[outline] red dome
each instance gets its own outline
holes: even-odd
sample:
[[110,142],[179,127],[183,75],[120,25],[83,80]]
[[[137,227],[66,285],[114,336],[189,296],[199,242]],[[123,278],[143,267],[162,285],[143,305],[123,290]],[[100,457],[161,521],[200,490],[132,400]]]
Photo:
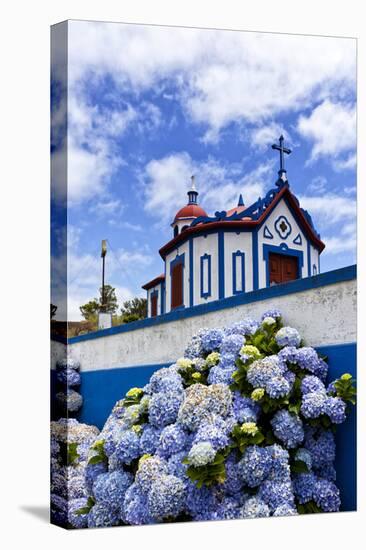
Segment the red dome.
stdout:
[[177,213],[174,220],[175,221],[179,220],[177,219],[188,218],[196,218],[202,216],[207,216],[207,213],[201,207],[196,204],[187,204],[187,205],[180,209]]

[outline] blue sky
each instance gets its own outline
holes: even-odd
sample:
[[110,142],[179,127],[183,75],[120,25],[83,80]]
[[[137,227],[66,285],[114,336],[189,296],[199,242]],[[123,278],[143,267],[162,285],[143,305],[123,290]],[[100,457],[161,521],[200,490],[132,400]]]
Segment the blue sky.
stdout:
[[[107,281],[116,287],[119,301],[144,294],[140,286],[164,270],[157,250],[173,236],[170,224],[175,213],[185,202],[191,174],[195,173],[200,203],[209,213],[234,206],[241,192],[247,206],[271,188],[276,180],[279,160],[271,145],[283,133],[293,152],[286,160],[289,181],[302,206],[309,210],[326,246],[320,268],[325,271],[354,263],[356,244],[356,42],[350,39],[252,33],[71,21],[69,27],[68,135],[68,285],[69,319],[79,319],[79,306],[95,296],[100,282],[100,240],[108,238]],[[53,106],[53,126],[57,127],[64,105],[56,100]],[[53,152],[54,166],[67,145],[61,141]]]

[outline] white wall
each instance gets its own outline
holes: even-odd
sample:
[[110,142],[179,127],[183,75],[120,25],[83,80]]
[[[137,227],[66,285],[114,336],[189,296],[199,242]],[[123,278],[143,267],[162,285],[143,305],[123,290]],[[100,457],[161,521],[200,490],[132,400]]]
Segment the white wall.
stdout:
[[147,316],[151,318],[151,296],[152,292],[156,291],[158,292],[157,307],[157,315],[161,315],[161,283],[159,283],[154,287],[153,287],[147,291]]
[[[258,232],[258,254],[259,276],[259,288],[263,288],[266,287],[266,263],[263,257],[263,244],[278,246],[284,242],[290,249],[301,251],[303,252],[303,258],[302,277],[308,277],[307,241],[305,235],[301,230],[287,205],[283,199],[281,199],[264,223]],[[280,215],[284,215],[287,219],[291,226],[291,232],[286,239],[282,239],[278,234],[275,228],[275,222]],[[271,239],[265,238],[264,233],[266,225],[274,237]],[[300,233],[302,240],[302,244],[300,245],[294,244],[293,241],[296,237]]]
[[[172,362],[183,354],[185,348],[191,337],[203,327],[224,326],[249,316],[259,318],[264,311],[270,308],[279,308],[283,312],[285,323],[297,327],[307,344],[314,346],[352,342],[356,342],[356,279],[300,292],[225,309],[202,315],[156,325],[118,334],[79,342],[68,346],[68,353],[73,357],[80,360],[82,367],[85,371],[119,367]],[[52,357],[53,362],[62,351],[62,345],[55,344],[55,351]]]
[[[205,235],[201,235],[193,239],[193,258],[194,256],[193,267],[194,293],[194,305],[203,303],[218,299],[218,234],[215,233]],[[206,298],[201,297],[200,286],[200,257],[207,253],[207,254],[211,255],[211,295]]]
[[225,297],[232,296],[233,294],[233,281],[232,258],[233,252],[239,251],[245,253],[245,292],[253,291],[253,271],[252,248],[252,232],[240,232],[239,234],[235,232],[225,232],[224,237],[225,265]]

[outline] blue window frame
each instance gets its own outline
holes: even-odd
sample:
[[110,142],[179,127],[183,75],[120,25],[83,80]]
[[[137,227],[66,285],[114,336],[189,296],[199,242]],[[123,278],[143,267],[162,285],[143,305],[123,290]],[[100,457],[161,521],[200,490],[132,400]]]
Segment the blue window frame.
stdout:
[[206,253],[200,257],[200,293],[201,297],[206,298],[211,296],[211,256]]
[[241,293],[245,291],[245,253],[238,250],[238,251],[232,253],[232,269],[233,291],[233,295]]
[[313,266],[313,276],[318,274],[317,267],[314,263]]

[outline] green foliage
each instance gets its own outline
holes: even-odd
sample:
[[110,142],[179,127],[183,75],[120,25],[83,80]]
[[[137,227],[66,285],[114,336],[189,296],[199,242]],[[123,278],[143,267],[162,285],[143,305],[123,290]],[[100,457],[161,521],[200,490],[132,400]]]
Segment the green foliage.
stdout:
[[122,323],[127,323],[142,319],[144,319],[147,315],[147,298],[140,298],[136,297],[131,300],[126,301],[122,303],[121,310],[121,319]]
[[303,461],[299,460],[294,460],[294,461],[290,463],[291,472],[294,474],[308,473],[309,471],[307,464]]
[[106,463],[108,462],[108,458],[105,452],[104,447],[104,440],[97,440],[91,447],[91,449],[96,453],[89,459],[88,464],[92,465],[95,464],[102,463],[102,462]]
[[317,506],[317,504],[312,500],[304,504],[297,503],[296,507],[299,514],[320,513],[322,512],[321,508]]
[[[90,321],[94,320],[96,315],[100,312],[103,305],[102,286],[99,290],[99,298],[95,298],[83,305],[79,308],[82,315],[86,320]],[[108,313],[115,314],[118,308],[118,303],[116,295],[115,290],[111,285],[105,285],[104,290],[104,311]]]
[[128,407],[134,405],[139,404],[144,394],[143,390],[140,388],[132,388],[127,392],[125,397],[123,400],[123,405],[124,407]]
[[[204,485],[209,487],[215,484],[222,484],[226,479],[225,460],[230,451],[230,447],[217,452],[213,461],[205,466],[196,467],[190,465],[187,470],[187,474],[190,479],[195,482],[198,488],[200,488]],[[184,464],[189,464],[187,457],[181,462]]]
[[197,371],[193,363],[192,364],[183,368],[179,368],[179,373],[183,380],[184,386],[187,387],[197,383],[207,384],[207,374],[204,372]]
[[75,512],[76,515],[83,515],[88,514],[93,506],[94,506],[95,502],[94,498],[90,496],[88,498],[86,506],[81,508],[76,511]]
[[70,465],[76,465],[80,455],[79,455],[77,451],[78,443],[76,442],[72,442],[67,445],[67,464]]
[[341,398],[346,402],[350,402],[354,406],[356,402],[356,394],[357,394],[355,385],[355,381],[349,373],[344,374],[338,379],[333,384],[336,391],[336,395]]
[[265,437],[261,431],[255,423],[249,422],[241,425],[236,425],[233,430],[231,436],[233,443],[232,448],[236,448],[243,454],[247,446],[252,445],[260,445],[265,439]]

